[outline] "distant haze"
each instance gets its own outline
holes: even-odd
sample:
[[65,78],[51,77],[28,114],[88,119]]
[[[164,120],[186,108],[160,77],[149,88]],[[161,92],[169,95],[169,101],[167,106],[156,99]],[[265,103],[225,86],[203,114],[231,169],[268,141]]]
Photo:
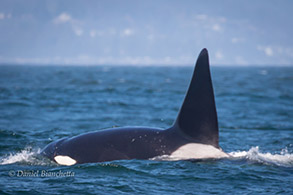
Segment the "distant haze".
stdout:
[[226,0],[216,1],[204,0],[200,1],[192,0],[143,0],[107,0],[103,1],[89,0],[0,0],[0,64],[25,64],[88,65],[108,64],[115,65],[193,65],[201,48],[208,48],[212,65],[230,65],[234,66],[255,65],[293,66],[293,1],[287,0],[278,1],[274,0]]

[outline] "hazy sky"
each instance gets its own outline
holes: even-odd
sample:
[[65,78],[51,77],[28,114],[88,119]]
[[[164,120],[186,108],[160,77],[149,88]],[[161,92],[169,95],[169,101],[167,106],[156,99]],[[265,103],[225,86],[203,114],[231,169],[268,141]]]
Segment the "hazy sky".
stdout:
[[193,65],[201,49],[205,47],[209,49],[211,65],[293,65],[293,0],[205,0],[200,1],[192,0],[132,0],[107,0],[103,1],[91,0],[0,0],[0,63],[43,64],[77,64],[81,65],[96,64],[131,64],[140,65],[147,64],[164,65],[168,64],[175,65]]

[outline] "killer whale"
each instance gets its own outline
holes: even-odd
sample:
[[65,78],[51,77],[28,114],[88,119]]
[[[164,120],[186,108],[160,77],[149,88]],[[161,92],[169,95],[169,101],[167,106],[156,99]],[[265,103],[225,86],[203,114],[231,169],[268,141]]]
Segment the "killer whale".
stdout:
[[70,165],[128,159],[150,159],[159,156],[167,155],[172,156],[178,159],[196,159],[219,158],[229,157],[222,151],[219,145],[219,135],[217,115],[213,89],[211,77],[208,53],[207,49],[203,49],[200,53],[196,62],[192,78],[184,100],[176,120],[170,128],[164,129],[141,127],[127,127],[102,130],[83,134],[70,138],[64,138],[51,143],[44,148],[41,152],[42,155],[62,165]]

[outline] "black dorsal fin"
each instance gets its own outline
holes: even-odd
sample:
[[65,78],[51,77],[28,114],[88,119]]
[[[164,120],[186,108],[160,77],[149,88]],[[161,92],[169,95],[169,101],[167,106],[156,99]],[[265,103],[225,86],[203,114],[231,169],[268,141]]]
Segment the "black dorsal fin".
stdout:
[[203,49],[200,54],[197,60],[192,79],[188,90],[174,126],[174,127],[182,132],[188,136],[197,143],[207,144],[212,145],[218,148],[219,147],[218,140],[219,139],[217,115],[216,109],[213,89],[211,77],[210,73],[208,53],[207,49]]

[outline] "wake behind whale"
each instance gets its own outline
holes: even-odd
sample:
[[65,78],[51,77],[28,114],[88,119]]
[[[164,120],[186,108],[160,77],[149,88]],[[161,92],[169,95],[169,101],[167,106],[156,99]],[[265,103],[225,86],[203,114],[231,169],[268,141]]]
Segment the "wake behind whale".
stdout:
[[183,103],[174,124],[169,128],[164,130],[155,128],[133,127],[116,128],[100,131],[92,132],[69,138],[64,138],[51,143],[42,150],[41,154],[62,165],[71,165],[75,164],[99,162],[128,159],[150,159],[159,156],[168,155],[183,159],[197,159],[224,158],[230,156],[223,152],[219,146],[219,136],[217,115],[209,64],[208,51],[204,48],[198,57],[190,84]]

